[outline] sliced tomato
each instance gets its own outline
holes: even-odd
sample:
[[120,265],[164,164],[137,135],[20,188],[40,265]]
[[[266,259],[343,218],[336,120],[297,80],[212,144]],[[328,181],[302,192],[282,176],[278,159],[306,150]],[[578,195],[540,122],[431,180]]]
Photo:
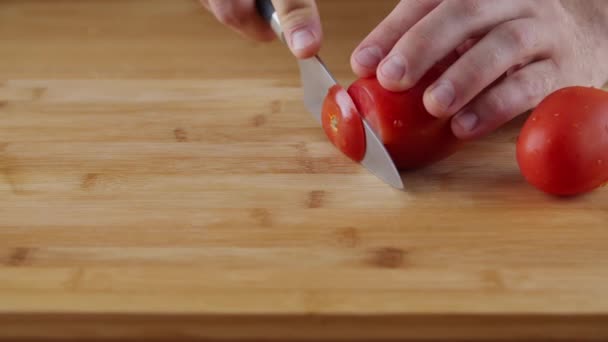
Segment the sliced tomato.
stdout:
[[403,92],[392,92],[384,89],[375,77],[359,79],[350,86],[348,91],[357,108],[381,139],[396,165],[401,170],[406,170],[424,167],[447,157],[454,153],[460,145],[460,141],[452,134],[450,118],[439,119],[431,115],[425,108],[423,101],[424,92],[449,66],[458,57],[453,54],[432,68],[413,88]]
[[546,97],[533,111],[526,121],[518,138],[516,151],[517,161],[523,175],[530,184],[547,193],[560,196],[570,196],[585,193],[595,189],[608,181],[608,93],[599,89],[578,86],[560,89]]
[[353,160],[357,162],[361,162],[365,155],[366,144],[365,137],[365,132],[362,120],[354,104],[346,90],[339,85],[335,85],[329,91],[324,101],[322,109],[322,125],[327,137],[340,151]]

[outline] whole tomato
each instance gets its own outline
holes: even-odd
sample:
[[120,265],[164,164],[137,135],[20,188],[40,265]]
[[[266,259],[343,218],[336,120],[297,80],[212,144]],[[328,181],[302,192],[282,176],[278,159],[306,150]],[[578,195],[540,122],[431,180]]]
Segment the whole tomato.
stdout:
[[516,153],[518,164],[523,175],[530,184],[547,193],[560,196],[576,195],[594,190],[608,181],[608,93],[599,89],[578,86],[561,89],[547,96],[533,111],[524,124],[517,142]]
[[453,135],[449,118],[440,119],[433,116],[426,110],[423,101],[423,95],[425,91],[451,64],[458,56],[454,54],[436,64],[413,88],[403,92],[392,92],[383,88],[375,77],[358,79],[348,88],[348,92],[351,96],[357,108],[381,139],[399,170],[406,170],[424,167],[447,157],[454,153],[460,144],[459,140]]

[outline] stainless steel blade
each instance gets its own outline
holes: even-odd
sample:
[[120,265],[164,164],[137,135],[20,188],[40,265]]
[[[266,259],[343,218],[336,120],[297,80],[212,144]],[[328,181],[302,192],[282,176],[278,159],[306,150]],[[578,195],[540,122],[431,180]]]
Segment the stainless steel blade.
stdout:
[[317,55],[310,58],[297,60],[299,67],[303,91],[304,103],[309,112],[314,116],[319,123],[321,123],[322,106],[326,95],[331,87],[337,84],[337,82],[328,70],[322,61]]
[[388,184],[397,189],[403,190],[404,186],[402,178],[393,161],[381,142],[369,125],[364,119],[363,122],[365,130],[366,142],[366,152],[361,164],[371,173]]

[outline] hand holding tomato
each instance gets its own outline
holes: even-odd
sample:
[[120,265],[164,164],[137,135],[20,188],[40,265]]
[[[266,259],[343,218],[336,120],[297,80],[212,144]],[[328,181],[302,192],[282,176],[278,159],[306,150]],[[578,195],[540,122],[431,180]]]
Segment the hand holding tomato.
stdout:
[[457,56],[452,54],[445,59],[436,64],[418,84],[409,90],[400,92],[391,92],[382,87],[375,77],[357,79],[348,89],[348,93],[338,85],[330,89],[324,101],[322,111],[322,121],[324,130],[329,140],[341,151],[356,162],[360,162],[365,154],[365,132],[361,120],[361,116],[366,120],[384,145],[399,170],[410,170],[424,167],[439,161],[453,154],[461,144],[451,131],[449,119],[432,117],[423,106],[424,89],[444,71]]
[[384,89],[376,77],[358,79],[347,89],[358,110],[378,135],[395,163],[399,170],[411,170],[427,166],[446,158],[455,152],[461,143],[451,131],[449,119],[432,117],[425,108],[423,102],[424,91],[438,76],[442,74],[456,57],[454,53],[445,59],[434,65],[420,81],[413,87],[403,92],[392,92]]
[[416,85],[432,66],[454,50],[460,50],[461,56],[425,90],[424,103],[427,111],[438,118],[451,118],[451,128],[456,136],[467,139],[485,135],[520,114],[534,107],[546,96],[556,90],[571,85],[593,86],[598,87],[608,80],[608,0],[402,0],[393,11],[356,49],[351,59],[352,68],[361,77],[376,76],[383,87],[395,91],[404,91]]

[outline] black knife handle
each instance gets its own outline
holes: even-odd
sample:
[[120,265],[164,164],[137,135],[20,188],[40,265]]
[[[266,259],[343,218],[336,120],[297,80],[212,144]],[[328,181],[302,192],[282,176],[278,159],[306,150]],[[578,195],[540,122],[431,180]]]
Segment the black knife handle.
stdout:
[[277,37],[279,37],[281,41],[285,42],[285,38],[282,31],[281,24],[275,9],[271,0],[256,0],[255,5],[258,12],[270,25],[272,29],[275,33]]
[[258,12],[266,21],[270,23],[272,21],[272,17],[275,12],[275,9],[273,5],[271,0],[256,0],[255,3],[256,8]]

